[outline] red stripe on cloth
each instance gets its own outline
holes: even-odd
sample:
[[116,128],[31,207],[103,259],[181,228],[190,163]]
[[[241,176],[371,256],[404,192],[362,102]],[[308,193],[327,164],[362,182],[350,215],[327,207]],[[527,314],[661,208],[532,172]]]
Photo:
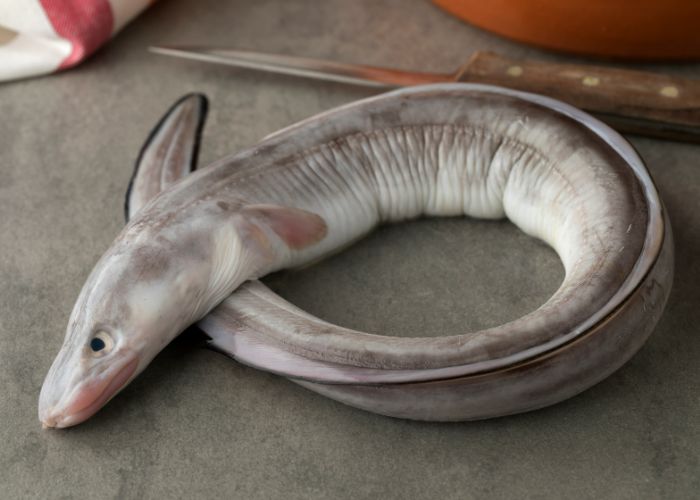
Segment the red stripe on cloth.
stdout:
[[108,0],[40,0],[46,14],[57,34],[71,42],[73,51],[60,63],[59,69],[64,69],[73,66],[84,59],[110,38],[115,20]]

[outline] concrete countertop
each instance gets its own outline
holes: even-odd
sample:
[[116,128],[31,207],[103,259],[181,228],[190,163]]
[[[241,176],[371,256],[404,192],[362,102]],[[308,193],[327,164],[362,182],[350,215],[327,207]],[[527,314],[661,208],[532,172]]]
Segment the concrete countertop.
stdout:
[[[279,377],[245,367],[217,353],[201,348],[190,335],[176,341],[135,381],[89,422],[67,431],[42,430],[35,413],[41,382],[63,339],[68,316],[86,275],[123,225],[122,200],[137,152],[151,127],[178,96],[191,91],[206,92],[212,103],[199,161],[202,165],[253,143],[272,131],[323,110],[373,94],[371,90],[231,69],[150,55],[144,49],[151,43],[203,43],[444,72],[454,69],[476,48],[489,48],[517,58],[565,59],[503,40],[463,24],[422,0],[237,1],[233,2],[170,0],[153,6],[85,64],[63,74],[0,85],[0,498],[520,498],[697,498],[700,487],[700,146],[631,138],[650,168],[671,216],[676,242],[676,277],[668,308],[648,343],[627,365],[605,381],[569,401],[536,412],[482,422],[442,424],[403,421],[374,415],[328,400]],[[538,307],[557,288],[564,274],[555,252],[506,223],[455,219],[426,220],[384,228],[345,252],[309,269],[272,276],[266,281],[293,302],[327,320],[368,331],[397,335],[446,335],[505,322]],[[700,77],[700,65],[661,67],[672,73]]]

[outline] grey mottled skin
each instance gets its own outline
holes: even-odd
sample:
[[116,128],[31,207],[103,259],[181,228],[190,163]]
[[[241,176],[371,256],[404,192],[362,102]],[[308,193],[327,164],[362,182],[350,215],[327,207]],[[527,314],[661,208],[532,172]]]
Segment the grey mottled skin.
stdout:
[[[115,338],[113,351],[102,357],[102,364],[124,351],[139,364],[115,393],[144,368],[157,352],[185,327],[204,316],[245,281],[285,267],[307,263],[357,239],[377,225],[425,215],[464,215],[489,218],[507,217],[525,231],[551,244],[565,263],[566,279],[552,298],[535,312],[500,327],[451,337],[399,339],[355,332],[319,322],[263,291],[259,301],[267,307],[237,305],[237,293],[201,324],[214,337],[214,344],[246,362],[281,373],[317,381],[377,383],[377,377],[392,381],[427,380],[501,369],[577,343],[611,320],[611,313],[632,302],[634,291],[650,275],[662,247],[670,246],[656,193],[642,165],[631,165],[628,146],[601,138],[597,123],[587,126],[565,106],[555,111],[524,95],[481,86],[438,85],[396,92],[334,110],[277,133],[255,147],[203,169],[161,193],[140,210],[96,266],[77,303],[62,351],[46,381],[47,397],[40,414],[46,426],[66,426],[80,421],[70,416],[71,385],[82,385],[80,370],[72,370],[72,382],[65,388],[66,359],[74,360],[97,331]],[[524,406],[520,400],[534,380],[527,376],[511,406],[482,409],[482,416],[454,402],[460,391],[435,391],[433,402],[417,384],[420,404],[403,389],[309,385],[315,390],[363,408],[408,418],[457,419],[503,414],[548,404],[574,393],[573,386]],[[611,371],[602,369],[583,383],[589,385]],[[218,322],[225,312],[233,323]],[[661,294],[665,299],[669,283],[664,281]],[[662,275],[666,277],[670,260],[666,258]]]

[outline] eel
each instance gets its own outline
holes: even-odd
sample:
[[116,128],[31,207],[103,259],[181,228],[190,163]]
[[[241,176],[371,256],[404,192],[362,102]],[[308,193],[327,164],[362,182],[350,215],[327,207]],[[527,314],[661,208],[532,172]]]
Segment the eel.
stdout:
[[[140,156],[153,172],[136,173],[130,196],[136,212],[88,277],[69,321],[65,341],[45,380],[40,397],[39,418],[46,427],[68,427],[88,419],[135,377],[171,339],[196,321],[211,338],[211,345],[248,364],[278,373],[320,393],[357,407],[392,416],[433,420],[466,420],[531,410],[572,396],[616,370],[641,346],[661,314],[670,289],[673,263],[670,227],[657,192],[641,160],[627,142],[609,128],[579,110],[545,97],[483,85],[439,84],[399,90],[330,110],[273,134],[256,145],[177,180],[193,166],[203,117],[201,96],[185,99],[165,117]],[[521,229],[553,246],[563,262],[566,278],[551,298],[534,312],[495,328],[446,337],[400,338],[357,332],[324,322],[287,303],[255,279],[272,271],[307,264],[362,237],[378,225],[417,217],[458,215],[494,219],[506,217]]]

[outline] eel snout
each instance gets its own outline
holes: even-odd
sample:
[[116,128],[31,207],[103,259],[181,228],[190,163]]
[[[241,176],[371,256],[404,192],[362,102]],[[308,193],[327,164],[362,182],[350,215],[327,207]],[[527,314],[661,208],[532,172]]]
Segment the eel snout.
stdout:
[[[112,363],[103,371],[87,375],[75,374],[71,377],[52,377],[57,372],[55,364],[47,376],[47,381],[42,388],[39,403],[39,418],[44,428],[62,428],[72,426],[87,420],[101,408],[129,382],[135,374],[139,363],[139,357],[131,352],[126,352],[121,355],[119,362]],[[76,384],[70,382],[79,378],[80,382]]]

